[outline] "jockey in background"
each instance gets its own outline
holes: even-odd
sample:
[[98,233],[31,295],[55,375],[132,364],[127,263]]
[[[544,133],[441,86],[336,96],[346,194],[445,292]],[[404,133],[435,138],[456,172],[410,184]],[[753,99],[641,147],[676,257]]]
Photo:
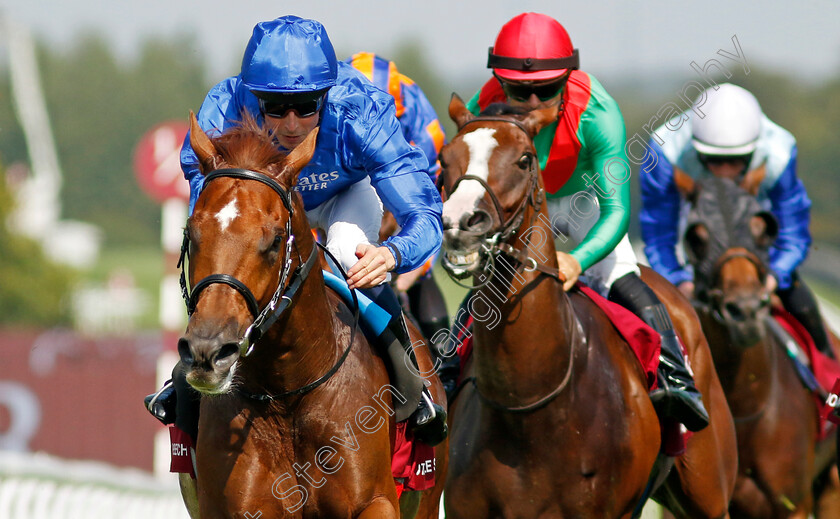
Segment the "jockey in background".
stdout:
[[[405,138],[411,144],[420,147],[425,154],[430,166],[428,170],[430,178],[435,184],[440,166],[437,161],[438,153],[445,142],[445,135],[434,109],[421,89],[413,80],[398,71],[395,63],[369,52],[359,52],[345,60],[381,90],[391,94],[395,101],[396,113]],[[448,316],[444,298],[432,274],[432,268],[435,262],[435,255],[419,268],[398,276],[395,283],[397,290],[406,294],[410,310],[424,336],[429,340],[439,330],[449,328]]]
[[542,129],[534,140],[548,201],[548,207],[555,233],[562,240],[571,237],[578,245],[569,252],[557,252],[559,269],[566,277],[565,290],[570,290],[583,272],[592,287],[633,312],[660,334],[662,341],[658,388],[650,394],[659,416],[671,416],[694,432],[708,425],[708,415],[685,361],[681,347],[666,309],[655,294],[641,279],[636,257],[627,235],[630,213],[629,167],[624,150],[626,137],[624,121],[618,105],[593,76],[580,70],[578,54],[562,24],[547,15],[524,12],[503,25],[489,54],[488,65],[494,75],[468,103],[467,107],[476,114],[493,103],[502,102],[528,110],[557,106],[558,121]]
[[[325,232],[327,248],[347,272],[349,288],[360,289],[393,316],[382,337],[386,346],[383,356],[398,392],[410,402],[418,402],[416,410],[396,408],[396,421],[408,420],[415,437],[433,446],[445,437],[445,410],[433,402],[421,378],[412,373],[403,358],[413,352],[399,301],[387,282],[389,271],[408,272],[421,266],[439,249],[442,235],[440,198],[428,174],[428,162],[422,151],[405,140],[395,113],[394,98],[374,87],[353,67],[338,61],[326,31],[318,21],[286,16],[257,24],[247,46],[239,74],[222,80],[209,91],[197,116],[198,123],[211,137],[236,124],[246,112],[272,131],[279,150],[290,151],[318,126],[316,150],[309,164],[301,170],[295,189],[302,197],[309,223]],[[177,410],[174,423],[195,438],[198,412],[194,391],[187,383],[178,365],[173,373]],[[187,136],[181,151],[181,165],[191,189],[190,206],[191,214],[205,179]],[[401,231],[377,246],[384,204],[401,226]],[[149,410],[165,423],[172,421],[168,400],[172,395],[166,388],[157,394]]]
[[741,87],[727,83],[708,88],[694,105],[706,115],[697,119],[688,109],[674,125],[670,122],[655,130],[649,144],[653,153],[648,153],[640,169],[640,178],[643,207],[640,218],[646,254],[652,267],[674,284],[690,299],[694,291],[693,273],[690,265],[682,265],[676,255],[678,232],[685,217],[684,204],[675,186],[673,175],[675,166],[695,179],[705,175],[726,177],[739,182],[748,171],[764,167],[765,173],[757,194],[758,201],[775,216],[779,225],[778,236],[770,250],[770,271],[766,287],[769,293],[776,291],[786,310],[805,326],[821,352],[832,354],[815,298],[796,270],[806,258],[812,240],[809,230],[811,202],[796,172],[797,144],[792,134],[769,119],[762,111],[754,95]]

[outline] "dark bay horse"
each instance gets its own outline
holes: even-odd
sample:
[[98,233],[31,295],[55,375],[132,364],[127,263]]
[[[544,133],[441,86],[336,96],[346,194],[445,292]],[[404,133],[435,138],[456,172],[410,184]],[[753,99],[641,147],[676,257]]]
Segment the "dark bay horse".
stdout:
[[[467,307],[473,316],[473,354],[464,376],[474,378],[474,384],[466,384],[451,405],[450,464],[444,497],[447,518],[628,518],[637,512],[660,450],[660,426],[649,397],[645,377],[635,355],[595,304],[577,291],[563,292],[533,139],[537,132],[557,118],[556,107],[517,115],[473,116],[455,95],[448,109],[460,132],[440,153],[444,194],[444,247],[448,264],[473,277],[475,290]],[[644,278],[668,306],[678,330],[686,345],[698,386],[711,416],[711,425],[693,436],[656,496],[680,517],[725,517],[736,473],[734,427],[694,310],[675,288],[647,269]]]
[[[399,502],[390,466],[395,432],[392,398],[396,398],[384,364],[358,329],[354,313],[324,282],[319,254],[304,211],[302,199],[294,189],[299,173],[314,153],[317,129],[286,157],[277,151],[270,134],[247,116],[241,124],[210,140],[191,115],[191,141],[206,181],[185,231],[189,245],[190,319],[179,347],[188,382],[202,393],[196,455],[198,498],[201,518],[387,518],[408,517],[437,518],[442,483],[419,496],[408,492]],[[433,372],[426,348],[417,348],[420,371]],[[437,468],[446,473],[446,442],[436,448]],[[435,377],[431,387],[437,401],[446,401],[439,382]]]
[[[817,444],[818,420],[814,398],[799,379],[770,315],[771,295],[765,287],[769,248],[778,231],[775,218],[760,207],[754,196],[764,176],[764,169],[757,169],[747,174],[739,185],[729,179],[707,177],[696,181],[676,168],[675,184],[692,205],[685,237],[687,255],[695,271],[695,294],[699,315],[711,349],[714,362],[735,421],[738,443],[739,467],[737,483],[730,510],[733,517],[765,518],[806,517],[815,509],[812,483],[832,465],[835,450],[832,439]],[[840,508],[824,510],[823,517],[840,517]],[[815,487],[819,496],[830,477],[825,477]]]

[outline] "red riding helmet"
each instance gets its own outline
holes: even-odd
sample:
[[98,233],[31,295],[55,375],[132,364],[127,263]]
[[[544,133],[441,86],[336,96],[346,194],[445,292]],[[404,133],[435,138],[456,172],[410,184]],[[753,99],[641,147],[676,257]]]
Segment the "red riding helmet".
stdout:
[[578,49],[574,49],[568,34],[562,25],[550,16],[536,13],[523,13],[513,18],[503,26],[498,35],[494,46],[489,49],[488,68],[492,68],[497,76],[509,80],[519,80],[540,81],[559,77],[569,69],[577,69],[579,65]]

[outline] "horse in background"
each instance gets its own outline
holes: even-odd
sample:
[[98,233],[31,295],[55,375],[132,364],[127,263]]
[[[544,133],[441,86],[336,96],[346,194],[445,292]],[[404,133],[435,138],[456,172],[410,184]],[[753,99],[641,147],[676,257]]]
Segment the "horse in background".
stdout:
[[[332,290],[325,286],[321,257],[307,220],[301,197],[294,189],[299,173],[314,153],[317,129],[287,156],[278,152],[269,132],[246,115],[241,124],[210,140],[191,113],[191,141],[206,181],[184,232],[189,246],[190,320],[178,347],[189,383],[202,393],[196,455],[199,509],[201,518],[272,517],[437,518],[442,483],[420,495],[407,491],[399,501],[391,467],[391,453],[395,439],[394,394],[384,363],[358,328],[358,315]],[[420,372],[433,372],[426,346],[416,348]],[[447,442],[435,448],[437,468],[445,475]],[[446,401],[443,390],[437,378],[429,378],[436,401]]]
[[773,214],[763,210],[754,197],[763,178],[763,168],[749,172],[739,185],[731,180],[711,176],[696,180],[675,168],[675,184],[691,206],[684,238],[688,260],[694,268],[696,305],[715,365],[735,421],[739,462],[738,478],[730,509],[732,517],[767,518],[806,517],[815,509],[814,497],[822,494],[825,486],[834,487],[835,501],[817,517],[840,517],[836,493],[836,468],[829,474],[837,451],[832,440],[818,442],[818,412],[813,394],[803,385],[786,351],[778,326],[771,314],[771,295],[765,286],[769,260],[769,250],[779,230]]
[[[444,208],[444,263],[458,277],[472,276],[475,288],[467,306],[473,318],[473,352],[464,374],[468,381],[450,406],[450,464],[444,497],[447,518],[509,518],[630,517],[639,515],[660,450],[660,425],[648,395],[648,383],[638,360],[605,315],[591,300],[575,290],[565,293],[556,261],[555,246],[533,139],[539,130],[556,120],[556,107],[519,114],[500,113],[475,117],[455,95],[448,110],[460,131],[440,152]],[[662,278],[646,268],[642,276],[665,303],[686,346],[697,384],[711,417],[710,426],[689,438],[685,453],[672,461],[677,469],[670,472],[655,496],[681,517],[726,517],[736,470],[734,427],[699,324],[690,303]]]

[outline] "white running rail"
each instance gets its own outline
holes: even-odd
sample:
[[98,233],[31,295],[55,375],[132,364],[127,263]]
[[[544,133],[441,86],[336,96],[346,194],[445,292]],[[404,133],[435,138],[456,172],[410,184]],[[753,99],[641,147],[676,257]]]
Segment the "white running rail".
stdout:
[[42,454],[21,453],[0,451],[0,519],[189,519],[178,489],[177,479],[162,481],[137,469],[116,468],[100,462],[82,461],[68,461]]

